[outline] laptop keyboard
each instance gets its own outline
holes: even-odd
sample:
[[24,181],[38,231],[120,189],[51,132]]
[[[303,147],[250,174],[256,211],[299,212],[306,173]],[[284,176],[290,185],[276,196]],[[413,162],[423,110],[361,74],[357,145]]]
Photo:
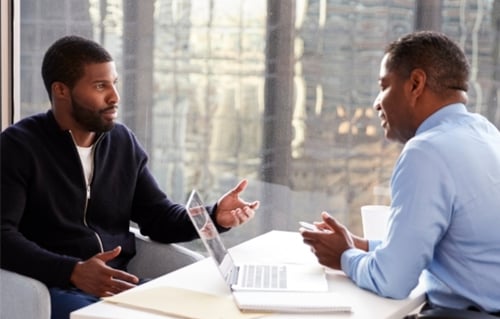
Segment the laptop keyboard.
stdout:
[[287,288],[287,283],[286,266],[282,265],[242,265],[239,271],[243,271],[243,277],[242,286],[249,288]]

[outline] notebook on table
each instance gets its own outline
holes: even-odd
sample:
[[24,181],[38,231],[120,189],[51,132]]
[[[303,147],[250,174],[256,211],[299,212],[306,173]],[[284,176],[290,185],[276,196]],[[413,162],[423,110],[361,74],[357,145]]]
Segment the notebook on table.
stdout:
[[328,285],[323,267],[319,265],[275,264],[248,263],[235,265],[232,256],[226,248],[216,227],[208,213],[198,191],[192,190],[186,205],[188,214],[204,245],[218,268],[219,272],[231,291],[237,305],[242,310],[293,312],[317,312],[350,311],[350,307],[343,301],[339,301],[339,295],[328,291]]

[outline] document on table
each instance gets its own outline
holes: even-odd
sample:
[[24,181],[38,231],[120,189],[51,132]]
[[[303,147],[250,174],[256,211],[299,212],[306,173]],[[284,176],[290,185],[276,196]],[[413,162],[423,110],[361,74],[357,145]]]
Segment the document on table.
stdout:
[[248,319],[263,317],[264,313],[256,313],[241,312],[234,302],[231,295],[226,296],[216,295],[175,287],[161,286],[149,288],[129,290],[114,296],[103,298],[104,301],[129,306],[147,311],[157,312],[182,318],[197,319],[221,318]]
[[258,311],[284,313],[327,313],[350,312],[352,311],[350,304],[342,295],[331,292],[255,292],[242,291],[238,292],[233,292],[234,299],[239,308],[244,311]]

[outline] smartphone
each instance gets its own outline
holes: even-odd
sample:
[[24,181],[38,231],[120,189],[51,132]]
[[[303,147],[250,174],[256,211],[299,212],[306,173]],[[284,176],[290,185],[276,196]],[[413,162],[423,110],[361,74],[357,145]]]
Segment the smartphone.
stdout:
[[299,224],[304,228],[308,230],[314,231],[318,231],[319,229],[313,224],[303,221],[299,221]]

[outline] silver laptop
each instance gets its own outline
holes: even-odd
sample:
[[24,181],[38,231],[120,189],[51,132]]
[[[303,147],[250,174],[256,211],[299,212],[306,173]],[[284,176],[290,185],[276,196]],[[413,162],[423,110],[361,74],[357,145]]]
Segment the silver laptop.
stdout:
[[328,291],[328,284],[325,275],[324,269],[319,265],[275,264],[249,264],[235,265],[233,259],[223,243],[214,223],[208,213],[202,200],[196,190],[193,189],[186,205],[188,214],[198,232],[201,239],[209,253],[215,262],[224,280],[232,291],[283,291],[306,292],[323,292]]

